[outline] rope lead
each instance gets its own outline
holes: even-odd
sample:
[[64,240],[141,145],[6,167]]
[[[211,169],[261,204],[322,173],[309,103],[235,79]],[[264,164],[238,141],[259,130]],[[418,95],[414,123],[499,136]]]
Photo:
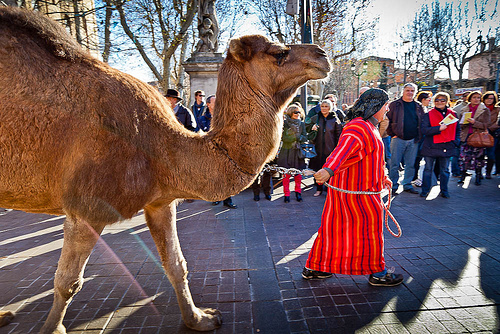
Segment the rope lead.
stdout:
[[[401,237],[402,231],[400,226],[397,221],[389,210],[390,209],[391,201],[392,189],[387,188],[389,192],[387,204],[381,199],[383,207],[385,211],[385,225],[387,229],[391,235],[397,238]],[[333,186],[326,182],[325,185],[333,190],[341,192],[350,194],[365,195],[380,195],[383,190],[378,192],[360,191],[352,191],[339,188]],[[388,220],[389,216],[395,224],[398,230],[397,234],[393,232],[389,226]]]

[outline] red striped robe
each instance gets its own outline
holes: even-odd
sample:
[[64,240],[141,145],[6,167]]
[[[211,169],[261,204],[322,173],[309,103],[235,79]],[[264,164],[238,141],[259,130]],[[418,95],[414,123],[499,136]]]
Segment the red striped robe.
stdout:
[[[323,211],[318,235],[309,254],[306,267],[313,270],[334,273],[356,275],[363,275],[383,271],[385,267],[383,229],[383,209],[380,195],[360,195],[348,194],[328,188],[328,192]],[[368,191],[377,192],[382,190],[384,176],[384,151],[383,143],[378,130],[373,124],[360,118],[356,118],[346,125],[339,140],[339,144],[330,155],[323,167],[333,169],[334,175],[330,178],[329,183],[338,188],[355,191]]]

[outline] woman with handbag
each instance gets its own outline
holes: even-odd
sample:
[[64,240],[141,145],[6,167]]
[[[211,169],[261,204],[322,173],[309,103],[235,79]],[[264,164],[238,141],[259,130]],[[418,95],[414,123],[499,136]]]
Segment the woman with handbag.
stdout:
[[[320,112],[316,115],[314,115],[306,125],[309,140],[314,142],[317,156],[311,159],[309,163],[309,168],[316,170],[321,169],[327,158],[337,145],[342,131],[342,124],[334,109],[331,101],[325,98],[320,105]],[[322,195],[323,185],[318,184],[315,179],[315,183],[317,191],[313,196],[316,197]]]
[[487,128],[490,123],[490,111],[481,100],[481,92],[477,91],[473,91],[467,98],[468,105],[463,110],[462,117],[460,123],[460,139],[462,143],[460,150],[459,165],[461,172],[459,183],[463,183],[467,174],[467,170],[471,169],[475,170],[476,175],[475,182],[476,186],[481,184],[481,170],[483,166],[486,148],[484,147],[480,147],[475,139],[480,137],[483,133],[487,131]]
[[[282,146],[278,156],[277,164],[281,167],[289,168],[304,169],[305,167],[305,161],[301,153],[301,144],[307,142],[307,134],[304,123],[301,119],[305,119],[305,113],[301,106],[296,104],[292,104],[287,109],[284,116],[285,118],[283,127],[282,142]],[[285,174],[283,179],[284,197],[284,202],[286,203],[290,202],[290,174]],[[295,191],[296,199],[298,202],[302,201],[301,192],[301,186],[302,174],[294,175],[295,187]]]
[[488,127],[488,131],[494,138],[494,145],[486,149],[486,155],[487,159],[486,168],[486,179],[491,179],[492,170],[494,165],[496,166],[496,170],[495,174],[498,174],[500,171],[500,147],[499,149],[500,126],[498,123],[498,119],[500,107],[496,106],[498,102],[498,97],[495,91],[488,91],[482,95],[482,101],[490,111],[490,123]]

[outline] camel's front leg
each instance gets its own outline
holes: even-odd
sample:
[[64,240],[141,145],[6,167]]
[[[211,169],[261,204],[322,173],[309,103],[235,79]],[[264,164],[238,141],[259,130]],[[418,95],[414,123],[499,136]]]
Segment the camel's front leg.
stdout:
[[213,309],[202,309],[198,308],[194,305],[188,284],[187,275],[187,265],[181,250],[176,227],[176,210],[174,202],[167,205],[145,208],[146,221],[154,240],[161,258],[165,271],[176,292],[177,298],[185,324],[190,328],[201,331],[208,331],[220,327],[222,321],[220,311]]
[[81,289],[83,282],[83,271],[92,250],[95,245],[105,225],[92,227],[87,223],[77,218],[73,218],[67,217],[64,223],[64,241],[54,280],[54,299],[52,308],[45,323],[39,333],[67,333],[62,323],[68,305],[74,295]]

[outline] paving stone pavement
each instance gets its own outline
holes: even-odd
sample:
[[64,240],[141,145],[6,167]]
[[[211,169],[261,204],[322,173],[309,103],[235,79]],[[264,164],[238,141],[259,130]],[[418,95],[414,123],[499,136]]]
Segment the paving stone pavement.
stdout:
[[[313,197],[312,178],[304,179],[303,202],[284,203],[281,187],[276,188],[271,201],[263,199],[255,203],[251,190],[246,190],[233,198],[239,209],[232,210],[203,201],[178,205],[178,232],[182,248],[188,264],[191,292],[197,306],[218,308],[223,314],[223,326],[214,333],[498,333],[500,326],[499,306],[500,298],[500,179],[483,180],[483,185],[477,187],[468,178],[464,186],[457,186],[455,178],[450,180],[451,199],[436,197],[440,189],[434,188],[427,199],[406,192],[396,196],[391,210],[403,228],[403,236],[397,240],[385,231],[385,251],[387,263],[405,276],[404,284],[393,288],[371,287],[366,276],[334,275],[331,279],[306,281],[301,278],[301,271],[318,227],[325,196]],[[64,323],[69,333],[193,333],[182,322],[174,291],[164,274],[153,242],[145,223],[143,215],[139,214],[133,219],[107,227],[92,254],[85,271],[85,284],[70,305]],[[62,217],[0,210],[0,310],[13,310],[18,314],[11,324],[0,329],[0,333],[38,333],[52,303],[53,278],[62,244]]]

